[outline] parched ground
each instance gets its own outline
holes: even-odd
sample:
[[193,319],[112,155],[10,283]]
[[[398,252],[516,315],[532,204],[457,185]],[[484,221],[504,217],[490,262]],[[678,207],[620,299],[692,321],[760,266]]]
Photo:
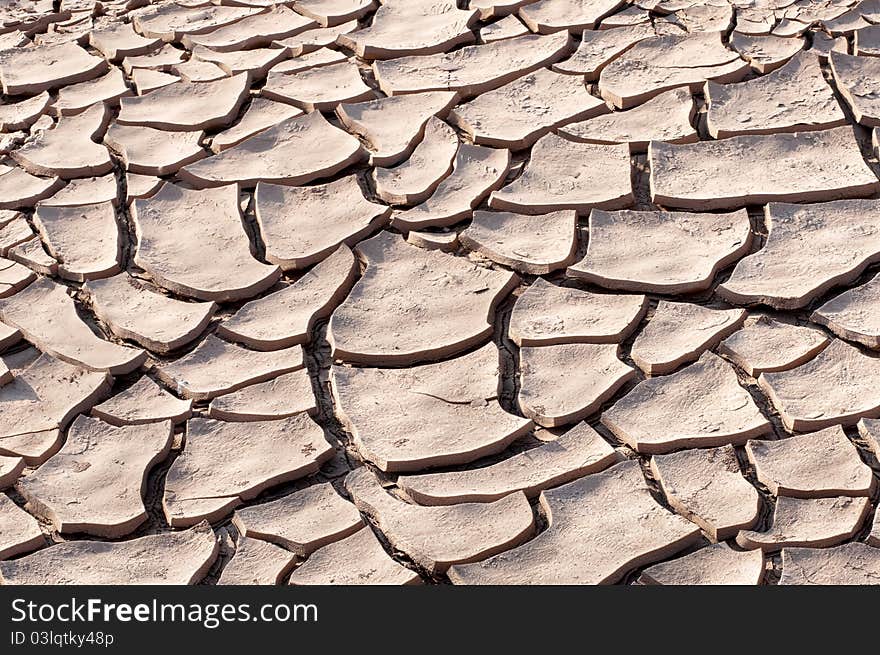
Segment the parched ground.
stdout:
[[161,583],[202,584],[872,584],[880,582],[880,521],[876,517],[880,448],[880,196],[880,4],[876,0],[658,1],[652,0],[1,0],[0,28],[0,581],[9,584]]

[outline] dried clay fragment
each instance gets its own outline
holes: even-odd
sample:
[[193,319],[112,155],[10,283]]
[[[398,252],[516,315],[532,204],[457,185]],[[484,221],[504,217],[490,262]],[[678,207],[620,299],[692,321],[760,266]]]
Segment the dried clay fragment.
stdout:
[[465,259],[412,246],[394,234],[384,232],[358,245],[356,250],[367,263],[366,269],[342,305],[333,313],[328,330],[328,339],[333,346],[334,357],[350,362],[369,364],[411,364],[416,361],[451,356],[483,341],[490,334],[496,305],[517,282],[515,274],[478,267]]
[[108,424],[117,426],[156,423],[169,420],[175,423],[180,423],[191,415],[192,400],[180,400],[172,395],[147,376],[142,376],[136,383],[91,409],[91,415],[101,419]]
[[[38,201],[50,197],[64,185],[63,181],[57,177],[50,177],[46,178],[34,176],[19,168],[14,168],[11,170],[0,174],[0,210],[13,209],[21,209],[34,206]],[[0,229],[0,251],[2,253],[4,232]]]
[[328,482],[314,485],[272,501],[243,508],[235,512],[233,523],[242,535],[252,539],[264,540],[286,548],[301,557],[307,557],[315,551],[331,543],[339,541],[355,533],[363,527],[364,523],[355,505],[341,497]]
[[730,47],[749,62],[756,71],[763,74],[769,73],[781,67],[801,50],[805,43],[804,39],[797,37],[783,37],[772,35],[747,35],[735,33],[730,38]]
[[0,132],[8,133],[27,128],[39,119],[47,109],[51,101],[49,93],[45,91],[19,102],[0,105]]
[[865,17],[876,17],[876,12],[874,2],[866,2],[863,10],[861,3],[856,4],[853,8],[833,18],[829,15],[821,21],[823,28],[833,36],[844,35],[851,35],[860,28],[867,26],[871,24]]
[[28,268],[17,262],[0,257],[0,298],[4,298],[15,294],[36,279],[36,275]]
[[375,0],[296,0],[293,4],[294,9],[299,13],[316,21],[324,27],[332,27],[353,20],[359,19],[375,8],[376,4]]
[[407,234],[407,242],[427,250],[438,250],[444,252],[454,252],[459,246],[457,233],[453,231],[445,232],[419,231],[412,231]]
[[[815,202],[868,196],[880,189],[880,182],[863,159],[851,127],[838,127],[827,130],[784,134],[738,136],[722,140],[679,145],[656,142],[649,144],[650,184],[653,202],[661,205],[696,210],[718,209],[780,201]],[[743,152],[749,152],[744,163]]]
[[63,116],[79,114],[95,104],[101,102],[111,105],[117,105],[119,98],[133,94],[119,68],[113,68],[110,72],[100,78],[65,87],[59,91],[56,100],[49,108],[50,113]]
[[745,210],[730,213],[708,214],[656,211],[627,211],[611,212],[592,210],[589,217],[589,239],[586,258],[568,268],[567,275],[608,288],[628,291],[673,294],[701,291],[710,288],[716,273],[749,252],[752,240],[750,221]]
[[735,550],[726,543],[717,543],[679,558],[651,566],[642,573],[639,580],[642,584],[657,585],[759,585],[764,577],[764,558],[761,550],[749,551]]
[[314,112],[285,120],[209,158],[186,166],[179,173],[180,177],[197,188],[213,187],[236,182],[243,186],[256,186],[258,182],[274,182],[292,185],[302,185],[322,177],[331,176],[364,158],[365,152],[357,139],[332,125],[319,112]]
[[169,532],[118,542],[80,540],[60,543],[23,558],[0,563],[0,577],[7,585],[175,585],[194,584],[201,580],[213,564],[219,552],[219,547],[214,534],[207,521],[186,531]]
[[523,21],[533,32],[542,33],[550,33],[561,30],[579,31],[585,29],[592,29],[600,19],[615,12],[625,4],[623,0],[540,0],[528,4],[518,10],[518,14]]
[[0,417],[0,456],[22,456],[29,465],[39,464],[56,451],[61,444],[61,432],[76,415],[84,411],[108,395],[113,379],[106,373],[88,372],[46,355],[41,355],[22,370],[16,370],[12,381],[0,387],[0,399],[4,410]]
[[768,235],[764,248],[738,262],[730,278],[718,287],[719,296],[736,303],[763,303],[778,309],[795,309],[805,306],[834,287],[851,283],[871,264],[880,259],[880,230],[873,218],[880,205],[878,200],[850,200],[815,204],[794,204],[772,203],[764,207]]
[[197,338],[206,328],[217,308],[214,302],[184,302],[150,291],[129,275],[125,274],[101,280],[93,280],[82,287],[90,297],[93,312],[119,337],[135,341],[149,350],[160,353],[167,353],[183,346]]
[[125,57],[122,63],[122,68],[131,78],[135,76],[136,71],[143,70],[153,70],[157,71],[170,69],[172,66],[184,62],[185,51],[176,48],[169,44],[165,44],[160,48],[151,52],[142,55]]
[[[43,534],[36,519],[27,512],[19,507],[6,494],[0,494],[0,560],[24,554],[37,549],[46,544],[46,538]],[[10,584],[6,580],[0,577],[4,584]]]
[[849,45],[845,37],[834,38],[822,32],[812,32],[813,40],[809,51],[815,53],[821,61],[827,61],[832,51],[835,52],[848,53]]
[[477,10],[460,10],[456,0],[382,0],[378,9],[373,15],[371,24],[364,28],[338,36],[337,43],[354,51],[359,57],[370,60],[391,58],[403,55],[423,55],[448,51],[456,46],[473,43],[474,37],[471,28],[477,21]]
[[118,205],[118,195],[119,191],[116,178],[113,172],[102,176],[76,179],[69,182],[65,187],[48,199],[39,202],[40,207],[67,207],[87,205],[109,202],[116,206]]
[[839,544],[853,537],[860,528],[871,508],[869,498],[835,497],[802,499],[783,496],[777,500],[772,525],[766,532],[741,531],[735,541],[745,549],[760,549],[766,552],[776,551],[782,548],[795,547],[825,548]]
[[13,47],[0,51],[0,79],[5,94],[10,96],[25,95],[35,95],[43,91],[91,79],[106,71],[108,66],[104,59],[90,54],[76,44],[71,42],[31,47]]
[[278,101],[290,103],[308,112],[331,110],[341,103],[356,102],[374,97],[374,91],[364,83],[356,63],[350,60],[346,60],[339,63],[306,69],[301,71],[279,75],[271,74],[266,84],[261,91],[262,96]]
[[647,7],[649,3],[630,4],[631,5],[603,18],[599,30],[609,31],[612,29],[621,29],[628,26],[641,25],[650,25],[651,19],[648,10],[638,4],[643,4]]
[[635,377],[636,371],[618,359],[619,349],[616,344],[561,344],[535,347],[523,347],[520,352],[520,386],[518,401],[522,413],[543,427],[551,427],[573,423],[593,414],[627,382]]
[[385,206],[365,199],[356,175],[350,175],[330,183],[295,187],[258,182],[255,195],[255,213],[266,252],[266,260],[281,267],[285,271],[304,269],[325,259],[344,244],[354,245],[383,224],[392,210]]
[[51,522],[55,530],[64,533],[84,533],[109,538],[116,538],[129,534],[148,518],[142,499],[146,491],[147,475],[152,467],[169,455],[172,439],[171,422],[139,426],[114,427],[94,418],[80,416],[71,424],[64,447],[35,472],[22,480],[17,486],[31,511]]
[[106,371],[112,374],[126,374],[136,369],[146,360],[146,353],[142,350],[122,346],[105,340],[95,334],[87,323],[80,318],[73,299],[67,294],[66,288],[46,278],[42,278],[10,298],[0,301],[0,318],[7,324],[18,328],[24,337],[42,351],[77,366],[96,371]]
[[798,132],[823,129],[844,125],[846,118],[831,88],[823,76],[818,57],[806,52],[798,55],[781,68],[767,75],[736,84],[721,85],[710,81],[706,83],[705,94],[708,101],[707,128],[712,137],[717,139],[748,134],[768,134],[778,132]]
[[336,252],[315,266],[292,284],[280,290],[246,304],[231,317],[221,322],[217,330],[218,335],[232,341],[237,341],[257,350],[271,350],[311,341],[311,333],[316,321],[329,315],[343,299],[355,278],[355,258],[348,246],[341,246]]
[[119,22],[120,23],[110,23],[90,32],[88,36],[89,45],[96,49],[108,60],[117,61],[132,56],[142,55],[154,50],[161,45],[161,39],[155,37],[151,38],[145,37],[137,33],[131,24]]
[[489,466],[461,471],[399,476],[396,484],[414,501],[423,505],[452,505],[465,502],[489,502],[521,490],[530,498],[536,497],[541,491],[605,469],[621,459],[621,455],[586,423],[580,423],[556,439]]
[[726,444],[742,444],[748,439],[770,431],[770,423],[761,413],[748,392],[739,385],[735,371],[723,360],[708,351],[696,362],[670,375],[648,379],[642,382],[602,415],[601,420],[615,435],[640,453],[659,454],[681,448],[718,446]]
[[599,89],[601,96],[620,109],[628,109],[640,104],[664,91],[678,87],[687,87],[692,91],[698,91],[708,79],[723,83],[738,81],[748,73],[750,67],[735,52],[726,48],[722,42],[720,32],[706,32],[689,35],[673,35],[659,36],[640,40],[604,68],[599,77]]
[[208,47],[218,51],[247,50],[271,44],[274,40],[289,37],[316,26],[316,22],[282,5],[278,5],[265,12],[249,16],[235,22],[201,34],[186,34],[181,40],[183,45],[189,49],[199,46]]
[[259,97],[255,97],[240,120],[234,126],[230,127],[211,138],[210,148],[215,154],[239,144],[246,139],[262,132],[285,120],[299,116],[303,114],[301,109],[282,103]]
[[26,465],[24,458],[20,457],[0,456],[0,491],[13,485],[20,476]]
[[534,517],[524,493],[515,493],[490,503],[465,503],[442,507],[428,507],[410,504],[396,498],[383,489],[375,475],[364,466],[348,474],[344,483],[358,509],[370,516],[396,549],[403,551],[417,563],[432,573],[444,573],[451,565],[479,561],[520,544],[534,533]]
[[340,35],[349,33],[358,29],[358,20],[351,20],[332,27],[310,29],[293,36],[273,41],[273,47],[287,49],[291,57],[299,58],[320,51],[327,53],[337,52],[339,61],[344,58],[346,54],[329,49],[335,44]]
[[880,415],[880,390],[873,382],[874,377],[880,373],[880,359],[870,356],[840,340],[835,340],[814,358],[802,365],[786,371],[763,373],[758,380],[759,385],[777,409],[785,426],[792,431],[817,430],[837,424],[850,425],[856,423],[860,417],[875,417]]
[[218,52],[201,46],[197,46],[193,49],[192,58],[215,66],[227,76],[236,75],[240,73],[247,73],[253,81],[264,79],[271,68],[289,57],[289,51],[279,48],[261,48],[250,50],[223,52]]
[[177,82],[140,96],[120,99],[121,109],[116,121],[122,125],[138,125],[173,131],[186,131],[221,128],[230,125],[237,116],[240,108],[248,93],[248,75],[241,74],[211,82]]
[[[575,75],[583,75],[588,82],[596,80],[603,69],[611,62],[639,41],[655,36],[655,32],[649,23],[618,27],[614,29],[584,30],[582,34],[582,38],[577,50],[570,57],[551,66],[554,71]],[[604,26],[608,21],[603,21]]]
[[268,543],[262,541],[240,537],[236,545],[236,549],[232,558],[225,566],[216,584],[221,585],[278,585],[294,565],[296,557],[293,553]]
[[497,21],[482,26],[479,31],[479,42],[485,44],[500,40],[512,38],[529,34],[528,28],[514,15],[508,15]]
[[191,58],[190,60],[182,64],[173,67],[173,71],[185,82],[208,82],[217,80],[226,77],[225,71],[215,64]]
[[755,469],[756,476],[774,495],[804,498],[835,496],[868,496],[874,488],[873,472],[861,459],[858,451],[850,441],[839,425],[819,431],[778,440],[750,440],[746,445],[746,452]]
[[22,338],[20,333],[17,329],[0,322],[0,354],[1,354],[11,347],[19,342]]
[[659,375],[671,372],[683,364],[696,360],[704,351],[712,349],[726,336],[738,329],[745,317],[746,312],[742,309],[714,309],[690,303],[677,303],[661,300],[646,328],[638,335],[631,348],[631,359],[648,375]]
[[459,240],[467,248],[518,272],[537,275],[542,275],[565,267],[573,262],[577,249],[577,217],[575,211],[565,210],[536,216],[502,212],[475,211],[469,227],[459,234]]
[[151,69],[135,68],[131,74],[131,79],[138,96],[144,96],[160,88],[179,82],[182,79],[177,75]]
[[510,184],[491,194],[489,205],[494,209],[533,214],[539,214],[564,209],[573,209],[584,215],[592,208],[616,209],[628,206],[633,202],[629,150],[626,145],[602,145],[574,142],[554,134],[543,136],[533,147],[530,159],[521,175]]
[[717,352],[745,370],[751,376],[757,378],[761,373],[786,370],[800,365],[812,358],[830,343],[830,339],[821,331],[811,328],[777,321],[764,314],[752,315],[747,318],[742,328],[724,340],[718,347]]
[[653,456],[650,461],[651,470],[671,506],[678,512],[698,525],[714,541],[721,541],[735,536],[740,529],[748,529],[758,521],[761,507],[760,497],[757,490],[742,476],[735,451],[731,445],[714,448],[685,450],[675,453]]
[[541,278],[537,278],[516,301],[511,315],[508,334],[518,346],[549,345],[567,343],[617,343],[623,340],[634,330],[646,312],[648,302],[645,296],[637,295],[600,294],[554,285]]
[[303,412],[313,415],[317,413],[317,404],[313,393],[311,379],[306,369],[280,375],[268,381],[248,386],[236,391],[216,397],[211,402],[208,412],[208,416],[226,421],[247,421],[280,419]]
[[421,579],[417,573],[404,567],[389,556],[369,527],[364,527],[345,539],[325,546],[314,553],[290,575],[289,584],[294,585],[402,585],[421,584]]
[[406,161],[393,168],[376,167],[372,172],[377,196],[386,203],[397,205],[410,205],[424,202],[432,195],[444,178],[451,173],[454,161],[459,148],[459,139],[454,129],[439,119],[432,116],[425,125],[424,137]]
[[182,131],[172,132],[151,127],[114,124],[109,129],[104,139],[105,143],[118,153],[127,171],[143,175],[164,176],[174,174],[183,166],[203,158],[207,155],[200,143],[204,133],[200,131]]
[[452,173],[439,183],[431,196],[422,203],[412,208],[395,212],[392,217],[392,226],[404,231],[429,227],[443,227],[452,225],[471,216],[472,210],[477,206],[495,189],[499,188],[507,175],[510,164],[510,155],[509,151],[462,143],[458,148],[453,165]]
[[590,94],[580,78],[553,72],[546,69],[539,69],[497,89],[483,94],[471,101],[455,108],[450,115],[450,122],[463,130],[477,144],[519,150],[529,147],[542,136],[556,127],[579,120],[585,120],[608,111],[605,103]]
[[14,247],[31,240],[36,237],[23,214],[17,214],[0,228],[0,255],[4,256],[8,255],[10,250]]
[[281,272],[277,267],[260,263],[250,253],[250,243],[242,225],[238,191],[234,185],[202,191],[189,190],[167,182],[159,192],[149,198],[136,200],[130,208],[137,235],[137,250],[134,261],[164,287],[174,292],[208,301],[233,301],[251,297],[265,291],[279,279]]
[[438,90],[459,91],[462,97],[473,97],[501,86],[563,57],[570,48],[571,38],[567,31],[547,36],[527,35],[476,46],[468,46],[443,54],[404,57],[373,63],[373,70],[380,89],[389,96]]
[[[205,519],[212,521],[222,518],[243,501],[251,500],[270,487],[311,475],[333,455],[334,449],[325,439],[323,430],[304,413],[277,421],[227,423],[210,419],[193,418],[187,422],[187,438],[183,452],[174,462],[167,473],[163,501],[164,514],[173,527],[187,527]],[[267,452],[273,453],[272,457],[264,457]]]
[[51,255],[59,262],[58,273],[62,278],[79,282],[104,278],[119,273],[122,250],[122,239],[117,224],[115,211],[112,201],[77,206],[55,207],[39,206],[34,214],[33,221]]
[[830,300],[813,312],[811,320],[827,327],[841,338],[860,343],[872,349],[880,349],[880,325],[878,321],[880,305],[880,278],[875,277],[866,283],[849,290]]
[[875,25],[869,25],[856,30],[853,34],[853,54],[865,56],[880,56],[880,29]]
[[106,147],[95,142],[103,136],[109,117],[106,108],[103,104],[96,104],[89,109],[75,116],[63,116],[53,128],[40,131],[20,148],[11,153],[12,158],[26,171],[34,175],[50,176],[54,175],[66,179],[102,175],[112,170],[112,162]]
[[828,548],[784,548],[782,552],[783,571],[778,585],[880,585],[880,549],[862,543],[854,542]]
[[532,421],[505,412],[498,403],[498,351],[492,343],[473,353],[444,362],[403,369],[355,368],[333,366],[331,384],[342,420],[362,455],[381,469],[390,472],[418,470],[433,466],[461,464],[501,451],[533,427]]
[[[25,266],[34,272],[48,276],[52,276],[58,273],[58,264],[56,260],[47,254],[39,237],[35,237],[10,248],[7,251],[8,258]],[[2,344],[2,338],[0,338],[0,344]]]
[[187,3],[172,3],[154,6],[143,12],[135,13],[132,23],[136,31],[149,38],[159,38],[167,42],[179,41],[187,34],[198,34],[214,30],[262,12],[262,7],[211,6],[209,3],[195,2]]
[[142,175],[129,172],[130,173],[126,173],[127,193],[126,202],[130,205],[133,200],[137,198],[146,198],[153,195],[164,185],[164,181],[157,177],[146,175]]
[[581,122],[565,125],[557,129],[558,134],[574,141],[605,144],[627,143],[631,152],[645,152],[650,141],[662,141],[672,143],[690,143],[700,140],[692,123],[696,110],[692,95],[688,89],[673,89],[660,94],[637,107],[626,111],[618,111],[603,115]]
[[181,396],[195,400],[207,400],[239,389],[253,383],[265,381],[281,374],[304,368],[302,348],[297,346],[268,353],[260,353],[248,350],[210,335],[188,354],[173,361],[160,364],[156,369],[157,376]]
[[457,99],[457,93],[444,91],[430,92],[387,97],[354,104],[341,104],[335,111],[345,128],[363,138],[370,148],[370,163],[375,166],[390,166],[400,163],[410,155],[424,135],[426,125],[433,117],[444,118]]
[[699,529],[687,520],[666,510],[653,499],[637,461],[625,461],[607,470],[541,493],[540,502],[549,523],[548,528],[523,546],[476,564],[453,566],[448,577],[456,584],[614,584],[633,569],[666,558],[696,542],[700,536]]

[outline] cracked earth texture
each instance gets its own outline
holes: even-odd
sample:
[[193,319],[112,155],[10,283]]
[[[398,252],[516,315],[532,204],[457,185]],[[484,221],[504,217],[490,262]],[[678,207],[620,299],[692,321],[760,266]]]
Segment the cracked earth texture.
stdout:
[[872,0],[1,0],[0,22],[0,584],[880,584],[880,212],[880,1]]

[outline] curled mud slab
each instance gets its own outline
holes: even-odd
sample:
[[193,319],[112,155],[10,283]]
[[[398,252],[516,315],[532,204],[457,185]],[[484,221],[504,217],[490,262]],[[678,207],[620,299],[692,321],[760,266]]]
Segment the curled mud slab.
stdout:
[[411,471],[435,466],[465,463],[500,451],[532,428],[532,422],[504,411],[498,403],[498,352],[494,345],[489,344],[470,354],[443,362],[404,369],[356,368],[334,365],[331,381],[342,420],[351,434],[361,455],[384,471]]
[[567,269],[568,276],[609,288],[634,292],[685,293],[704,290],[711,286],[715,274],[747,253],[752,241],[750,222],[745,210],[724,214],[694,214],[681,212],[629,211],[609,212],[594,209],[589,216],[590,236],[585,258]]
[[699,446],[710,447],[725,444],[741,444],[751,437],[763,434],[770,430],[770,424],[757,407],[748,392],[739,385],[735,371],[722,359],[711,353],[705,353],[698,361],[670,375],[649,379],[642,382],[602,415],[601,420],[615,435],[639,452],[652,454]]
[[208,523],[204,522],[187,531],[169,532],[120,542],[74,541],[57,544],[26,557],[10,561],[0,562],[0,575],[6,584],[41,585],[77,585],[100,584],[108,585],[153,584],[173,585],[196,584],[210,568],[219,553],[219,545]]
[[801,202],[824,201],[871,196],[880,188],[880,182],[862,158],[852,128],[848,126],[819,131],[785,134],[739,136],[714,142],[703,142],[681,145],[652,142],[648,150],[651,169],[652,200],[658,204],[693,210],[721,209],[772,202],[796,201]]
[[[261,263],[252,256],[248,237],[242,225],[237,190],[234,185],[200,191],[189,190],[166,182],[159,192],[149,198],[135,200],[131,210],[137,236],[136,264],[152,275],[155,281],[172,291],[206,301],[225,301],[245,299],[265,291],[277,281],[281,273],[277,267]],[[181,221],[176,217],[186,215],[189,220]]]
[[[515,274],[479,267],[462,258],[409,245],[398,236],[384,232],[358,245],[356,250],[366,261],[366,269],[347,298],[332,315],[328,335],[336,358],[351,362],[376,365],[407,364],[422,360],[448,357],[484,341],[491,333],[493,316],[497,305],[516,283]],[[448,320],[454,311],[455,321]]]
[[658,505],[651,496],[639,465],[629,460],[604,471],[541,493],[540,501],[549,522],[548,529],[522,546],[477,564],[454,566],[449,573],[450,579],[457,584],[614,584],[629,569],[665,558],[685,548],[699,539],[699,529],[691,523]]
[[642,584],[661,585],[753,585],[760,584],[764,576],[764,558],[761,550],[749,551],[741,551],[735,550],[725,543],[718,543],[679,558],[648,567],[642,574],[639,580]]
[[52,523],[57,531],[63,533],[85,533],[104,537],[117,538],[130,533],[148,518],[141,498],[146,490],[146,480],[149,470],[168,455],[172,441],[172,429],[170,421],[145,425],[117,427],[106,424],[98,419],[80,416],[71,425],[65,445],[33,474],[22,480],[17,486],[31,511]]
[[650,463],[651,470],[671,506],[677,511],[695,523],[714,541],[721,541],[735,536],[740,529],[752,527],[758,520],[761,506],[758,492],[741,474],[734,448],[728,445],[715,448],[686,450],[652,457]]
[[[333,449],[325,438],[323,430],[304,414],[276,421],[230,423],[194,417],[187,422],[187,439],[183,452],[174,462],[168,472],[162,504],[167,519],[172,526],[191,526],[204,519],[215,521],[227,515],[243,501],[252,499],[270,487],[310,475],[332,456]],[[273,459],[262,457],[267,448],[274,453]]]

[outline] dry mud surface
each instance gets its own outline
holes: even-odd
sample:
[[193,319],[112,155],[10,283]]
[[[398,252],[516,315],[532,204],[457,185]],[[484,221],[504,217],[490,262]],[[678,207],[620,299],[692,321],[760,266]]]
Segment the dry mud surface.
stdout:
[[880,5],[874,0],[37,0],[0,5],[0,584],[880,584],[880,276],[880,137]]

